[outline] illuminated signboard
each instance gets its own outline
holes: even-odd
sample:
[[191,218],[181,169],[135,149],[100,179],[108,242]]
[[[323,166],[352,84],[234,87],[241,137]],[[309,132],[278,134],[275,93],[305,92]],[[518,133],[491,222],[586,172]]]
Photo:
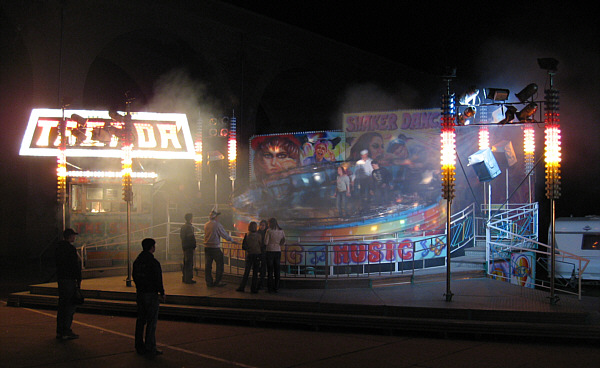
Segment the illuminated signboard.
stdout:
[[[194,147],[186,115],[173,113],[132,112],[131,116],[133,127],[134,140],[132,156],[136,158],[177,159],[194,159],[195,154]],[[111,118],[108,111],[76,110],[65,110],[64,115],[66,120],[67,156],[74,157],[109,157],[120,158],[122,155],[120,143],[124,124]],[[63,116],[63,111],[59,109],[33,109],[29,121],[21,146],[20,155],[37,156],[57,156],[60,142],[59,129],[59,123]],[[118,115],[125,116],[122,111]]]

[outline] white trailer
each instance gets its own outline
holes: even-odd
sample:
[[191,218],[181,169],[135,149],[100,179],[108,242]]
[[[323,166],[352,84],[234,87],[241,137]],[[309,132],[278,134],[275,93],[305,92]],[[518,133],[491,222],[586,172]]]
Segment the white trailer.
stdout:
[[[559,255],[561,250],[568,252],[589,260],[589,262],[582,275],[582,280],[600,281],[600,216],[587,216],[585,217],[571,217],[557,218],[555,222],[556,226],[555,235],[556,239],[557,255]],[[568,259],[561,260],[561,257],[557,256],[556,267],[556,277],[560,278],[569,279],[575,277],[579,271],[579,264],[576,260]],[[549,243],[551,243],[551,229],[549,229]]]

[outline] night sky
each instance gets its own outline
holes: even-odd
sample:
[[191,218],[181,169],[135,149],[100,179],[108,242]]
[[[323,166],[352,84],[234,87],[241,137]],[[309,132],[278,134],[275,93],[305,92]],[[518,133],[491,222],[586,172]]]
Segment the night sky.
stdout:
[[[457,77],[453,84],[454,91],[458,94],[469,86],[509,88],[514,101],[514,94],[530,83],[535,82],[540,87],[536,100],[543,100],[543,90],[549,86],[547,72],[539,68],[536,59],[550,57],[559,60],[558,71],[554,79],[554,87],[560,91],[560,104],[563,158],[562,162],[563,188],[556,210],[558,216],[571,216],[600,215],[600,185],[597,179],[600,167],[598,163],[600,128],[597,122],[600,112],[598,101],[600,97],[600,56],[599,27],[591,6],[558,1],[448,2],[442,5],[438,2],[386,2],[295,1],[247,1],[223,0],[229,3],[358,48],[433,75],[440,75],[446,66],[457,68]],[[445,87],[440,78],[440,91],[432,91],[433,96],[440,95]],[[415,106],[415,108],[427,108],[436,106]],[[543,175],[538,177],[538,183],[544,180]]]

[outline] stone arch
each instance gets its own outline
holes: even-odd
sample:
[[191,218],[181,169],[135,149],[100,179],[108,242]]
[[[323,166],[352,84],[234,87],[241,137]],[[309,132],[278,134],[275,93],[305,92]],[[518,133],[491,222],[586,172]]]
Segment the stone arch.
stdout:
[[84,106],[99,108],[113,108],[124,109],[125,93],[129,92],[135,99],[132,108],[144,106],[152,98],[154,91],[154,83],[163,75],[177,69],[184,70],[188,73],[190,79],[203,83],[209,92],[216,95],[223,94],[219,90],[220,83],[215,80],[214,68],[198,53],[191,46],[175,35],[161,29],[146,29],[135,31],[122,35],[108,43],[96,57],[89,69],[84,86],[83,99]]

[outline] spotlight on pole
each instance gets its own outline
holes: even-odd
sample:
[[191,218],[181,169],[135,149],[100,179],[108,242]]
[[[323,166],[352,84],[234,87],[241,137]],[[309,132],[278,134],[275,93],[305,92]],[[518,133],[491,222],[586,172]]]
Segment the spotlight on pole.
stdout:
[[530,102],[532,103],[527,104],[523,109],[516,114],[517,119],[521,122],[524,121],[528,121],[532,120],[532,116],[536,113],[538,109],[538,105],[534,102]]
[[537,93],[538,89],[538,88],[537,84],[533,83],[531,83],[518,93],[514,94],[519,100],[521,103],[525,103],[526,101]]
[[476,107],[474,106],[469,106],[468,108],[464,110],[462,114],[459,114],[458,119],[458,125],[469,125],[471,121],[470,119],[474,117],[476,113]]
[[546,70],[549,72],[556,72],[557,70],[558,60],[557,60],[553,58],[538,58],[537,60],[539,65],[541,69]]
[[459,104],[465,106],[470,106],[477,105],[476,101],[480,91],[475,86],[471,86],[468,90],[459,97]]
[[494,88],[485,88],[484,90],[484,94],[485,98],[490,100],[497,101],[506,101],[508,98],[510,92],[508,89]]
[[500,120],[498,123],[502,125],[509,123],[513,120],[514,120],[517,110],[514,106],[508,105],[507,107],[506,105],[506,110],[504,119]]

